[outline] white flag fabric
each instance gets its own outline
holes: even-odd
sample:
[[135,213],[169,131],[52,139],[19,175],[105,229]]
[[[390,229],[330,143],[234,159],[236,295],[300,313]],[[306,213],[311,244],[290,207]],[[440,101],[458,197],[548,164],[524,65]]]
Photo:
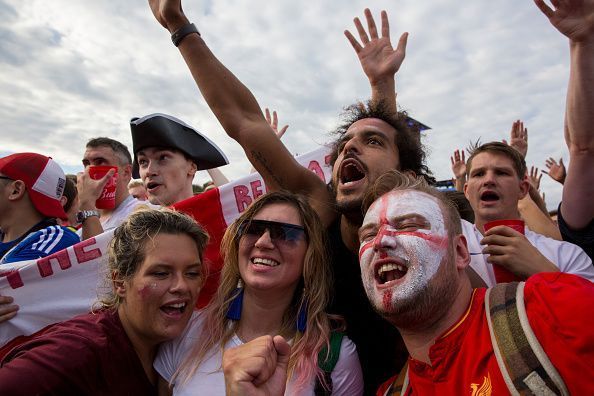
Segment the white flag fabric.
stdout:
[[[113,235],[113,229],[44,258],[35,260],[0,265],[0,295],[13,296],[15,304],[19,305],[19,311],[14,318],[6,322],[0,323],[0,347],[19,335],[29,335],[51,324],[69,319],[76,315],[89,312],[99,295],[108,292],[112,286],[108,283],[107,264],[107,247]],[[176,204],[173,207],[192,216],[205,227],[211,237],[205,252],[205,261],[209,267],[209,277],[201,292],[199,306],[204,306],[216,290],[222,262],[219,252],[219,244],[225,230],[256,198],[266,193],[266,188],[260,174],[254,173],[243,178]],[[296,158],[299,163],[313,171],[326,183],[331,179],[331,171],[327,149],[323,147]]]

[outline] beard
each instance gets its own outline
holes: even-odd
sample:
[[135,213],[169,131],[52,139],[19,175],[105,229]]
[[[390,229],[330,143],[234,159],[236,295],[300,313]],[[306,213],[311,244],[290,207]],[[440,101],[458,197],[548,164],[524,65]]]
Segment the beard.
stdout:
[[339,214],[344,215],[348,218],[354,217],[355,218],[360,218],[360,223],[362,223],[363,217],[361,210],[363,198],[362,196],[352,196],[342,197],[338,200],[337,193],[337,188],[334,181],[332,181],[328,184],[328,188],[332,195],[335,205],[336,209]]
[[456,271],[453,259],[453,252],[450,252],[447,262],[442,263],[439,269],[433,278],[409,297],[400,299],[394,304],[388,312],[380,302],[372,302],[375,311],[386,320],[399,329],[414,330],[428,329],[432,327],[443,318],[452,304],[458,291],[458,275]]

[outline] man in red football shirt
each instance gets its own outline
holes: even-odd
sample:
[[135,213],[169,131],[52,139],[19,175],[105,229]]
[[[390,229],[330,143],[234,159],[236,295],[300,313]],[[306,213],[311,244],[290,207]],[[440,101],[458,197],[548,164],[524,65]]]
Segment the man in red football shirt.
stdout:
[[[404,394],[470,394],[474,391],[490,389],[493,394],[506,394],[508,389],[498,365],[492,346],[484,303],[486,289],[472,289],[465,270],[469,264],[470,258],[456,209],[439,193],[417,180],[395,173],[390,173],[381,177],[365,200],[366,215],[359,233],[361,274],[366,293],[374,308],[401,332],[410,355],[408,369],[409,384]],[[524,289],[524,301],[530,325],[548,357],[561,376],[571,394],[594,394],[594,369],[589,362],[594,361],[594,318],[586,313],[594,303],[594,284],[580,277],[556,272],[538,274],[528,279]],[[380,388],[378,395],[383,395],[393,382],[394,377]]]

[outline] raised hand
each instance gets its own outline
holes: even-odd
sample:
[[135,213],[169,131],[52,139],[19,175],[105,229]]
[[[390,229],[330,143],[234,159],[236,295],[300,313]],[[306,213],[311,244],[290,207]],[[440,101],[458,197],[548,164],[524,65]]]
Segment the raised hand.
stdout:
[[81,210],[92,210],[96,209],[95,204],[96,200],[100,197],[105,186],[114,175],[116,170],[111,169],[100,179],[92,179],[89,173],[89,168],[87,167],[84,171],[77,174],[77,187],[79,202],[79,206]]
[[464,150],[457,149],[451,157],[451,165],[453,173],[456,179],[461,179],[466,177],[466,167],[465,154]]
[[148,0],[149,5],[153,14],[158,22],[172,33],[180,27],[188,23],[188,20],[183,12],[181,4],[181,0]]
[[541,171],[546,174],[554,180],[562,184],[564,184],[566,176],[566,168],[561,157],[559,163],[555,162],[557,161],[551,157],[546,160],[545,164],[548,170],[549,171]]
[[279,132],[278,127],[278,121],[277,112],[275,111],[272,112],[272,118],[268,108],[265,108],[265,117],[267,121],[270,125],[279,139],[283,136],[287,129],[288,129],[289,125],[286,125],[281,128]]
[[515,149],[525,158],[527,153],[528,147],[528,133],[521,120],[518,120],[513,123],[512,128],[510,134],[510,139],[509,144],[504,138],[503,143],[507,144]]
[[554,7],[554,10],[546,4],[544,0],[533,0],[539,9],[547,16],[551,24],[564,35],[574,42],[578,42],[594,39],[594,2],[591,0],[555,0],[551,1]]
[[399,69],[405,57],[405,55],[408,33],[403,33],[400,38],[396,50],[392,46],[390,38],[388,17],[386,11],[381,11],[381,38],[378,34],[377,28],[373,17],[369,9],[365,9],[364,13],[366,18],[369,35],[365,30],[359,18],[354,18],[354,22],[361,42],[360,44],[351,32],[346,29],[344,33],[356,52],[364,72],[367,76],[372,84],[386,78],[392,78]]
[[533,186],[535,190],[539,190],[540,182],[542,178],[542,171],[539,175],[539,169],[533,166],[532,165],[528,176],[528,182]]

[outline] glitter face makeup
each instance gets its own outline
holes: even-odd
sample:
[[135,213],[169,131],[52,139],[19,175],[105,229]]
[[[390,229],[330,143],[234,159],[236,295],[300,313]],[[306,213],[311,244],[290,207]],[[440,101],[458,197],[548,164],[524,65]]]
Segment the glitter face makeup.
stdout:
[[417,191],[393,191],[384,195],[374,202],[367,212],[359,233],[361,243],[359,252],[362,280],[367,294],[372,304],[378,311],[389,313],[394,311],[396,307],[404,301],[414,300],[427,286],[430,280],[434,277],[447,253],[448,239],[443,215],[437,199],[427,194]]

